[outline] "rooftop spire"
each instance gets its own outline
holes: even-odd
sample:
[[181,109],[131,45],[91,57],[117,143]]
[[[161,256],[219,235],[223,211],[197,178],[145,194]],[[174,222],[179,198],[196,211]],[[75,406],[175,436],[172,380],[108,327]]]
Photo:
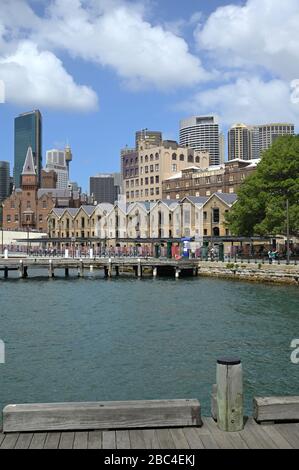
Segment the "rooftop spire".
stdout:
[[36,175],[36,173],[33,156],[32,149],[31,147],[28,147],[27,153],[23,168],[22,175]]

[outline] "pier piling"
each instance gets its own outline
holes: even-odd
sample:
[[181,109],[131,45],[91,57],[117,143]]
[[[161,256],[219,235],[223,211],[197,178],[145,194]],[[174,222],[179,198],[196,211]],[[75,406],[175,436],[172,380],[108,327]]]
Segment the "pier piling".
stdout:
[[217,362],[216,380],[217,384],[217,425],[220,430],[233,432],[242,430],[244,426],[243,417],[243,386],[242,365],[240,359],[236,358],[219,358]]

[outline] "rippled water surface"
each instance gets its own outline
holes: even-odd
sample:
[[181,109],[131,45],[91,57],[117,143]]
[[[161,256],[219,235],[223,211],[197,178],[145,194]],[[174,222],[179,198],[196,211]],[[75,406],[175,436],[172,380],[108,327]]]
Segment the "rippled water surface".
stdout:
[[6,344],[6,364],[0,364],[0,408],[9,403],[178,398],[199,398],[203,406],[203,414],[210,414],[210,391],[215,379],[217,357],[223,355],[239,355],[243,363],[246,400],[246,411],[250,412],[253,395],[298,394],[299,384],[299,366],[290,362],[290,343],[293,338],[299,338],[299,289],[295,287],[264,285],[203,278],[175,279],[149,279],[122,278],[106,280],[92,273],[84,279],[70,278],[14,280],[0,280],[0,337]]

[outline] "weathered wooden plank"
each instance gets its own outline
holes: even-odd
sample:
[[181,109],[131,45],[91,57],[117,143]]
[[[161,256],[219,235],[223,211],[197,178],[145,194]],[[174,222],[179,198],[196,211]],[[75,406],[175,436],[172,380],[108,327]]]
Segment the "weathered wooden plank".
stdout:
[[90,431],[88,434],[88,449],[101,449],[102,447],[102,432],[100,431]]
[[7,434],[2,442],[1,447],[1,449],[12,449],[14,448],[19,436],[19,433],[15,433],[13,434]]
[[144,437],[143,430],[137,429],[139,430],[130,430],[129,432],[131,447],[133,449],[145,449],[145,441]]
[[28,449],[30,445],[31,441],[33,437],[33,433],[23,433],[21,434],[20,434],[15,446],[15,449]]
[[160,447],[160,449],[176,449],[175,444],[171,435],[169,429],[157,429],[156,432]]
[[263,431],[269,435],[269,436],[279,449],[291,449],[292,447],[290,443],[282,436],[275,427],[275,425],[262,425]]
[[47,435],[47,433],[34,433],[30,445],[29,449],[43,449],[44,447]]
[[285,438],[294,449],[299,449],[299,433],[297,433],[297,431],[295,427],[292,423],[287,423],[289,424],[277,424],[275,425],[275,429]]
[[210,431],[211,434],[219,447],[219,448],[224,449],[234,449],[235,447],[229,437],[229,433],[221,431],[218,429],[217,425],[213,419],[214,418],[204,418],[203,420],[204,426],[206,425]]
[[120,430],[116,431],[116,445],[117,449],[130,449],[131,447],[129,432],[128,430]]
[[248,419],[248,421],[246,425],[246,429],[250,430],[256,437],[258,437],[260,443],[264,449],[277,449],[278,447],[268,434],[264,432],[264,427],[258,424],[252,419]]
[[47,434],[47,435],[44,447],[44,449],[56,449],[58,448],[61,434],[60,432],[51,432]]
[[172,428],[174,429],[170,429],[170,432],[176,449],[186,449],[190,448],[188,442],[184,433],[182,429],[180,428]]
[[62,432],[59,444],[59,449],[72,449],[73,447],[74,440],[75,434],[74,432]]
[[211,433],[205,432],[207,433],[202,433],[198,431],[201,431],[197,428],[195,429],[200,438],[201,441],[205,449],[219,449],[219,446]]
[[103,431],[102,436],[102,443],[103,449],[116,449],[116,440],[115,431]]
[[80,432],[76,432],[75,435],[73,447],[75,449],[87,449],[88,443],[88,433],[87,431],[83,432],[82,431]]
[[143,432],[145,444],[145,448],[148,449],[159,449],[160,447],[160,445],[158,439],[157,434],[155,429],[144,429]]
[[247,421],[243,430],[239,431],[239,434],[245,442],[248,448],[253,449],[262,449],[264,448],[258,436],[247,426]]
[[255,397],[253,400],[253,416],[257,422],[268,421],[299,421],[299,396],[278,396],[274,397]]
[[120,402],[99,402],[77,403],[35,404],[7,405],[3,411],[3,432],[67,430],[114,429],[170,427],[175,426],[179,427],[201,425],[201,412],[198,400],[147,400]]
[[204,447],[199,435],[194,428],[185,428],[183,431],[187,440],[190,449],[203,449]]

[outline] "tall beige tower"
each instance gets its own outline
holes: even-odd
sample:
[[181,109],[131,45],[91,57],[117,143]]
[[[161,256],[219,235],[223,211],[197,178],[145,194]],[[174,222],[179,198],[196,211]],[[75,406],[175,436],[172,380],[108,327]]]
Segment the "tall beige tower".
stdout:
[[238,158],[244,160],[252,160],[252,133],[250,128],[243,124],[239,123],[232,126],[228,133],[228,159],[231,160]]

